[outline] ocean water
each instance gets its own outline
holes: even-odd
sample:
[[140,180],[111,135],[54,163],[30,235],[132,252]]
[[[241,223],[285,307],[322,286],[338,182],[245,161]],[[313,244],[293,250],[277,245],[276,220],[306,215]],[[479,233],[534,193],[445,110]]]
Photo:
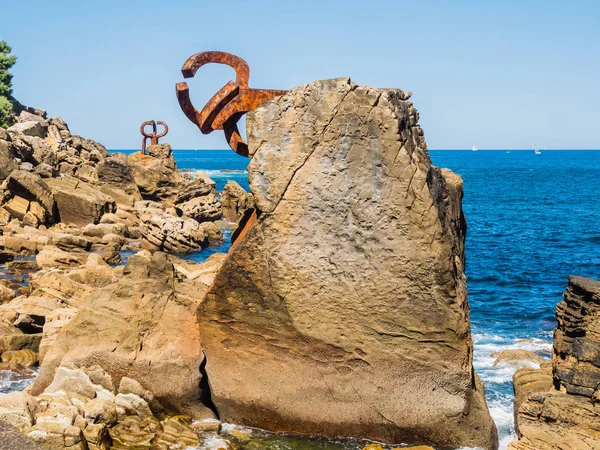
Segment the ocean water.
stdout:
[[[569,275],[579,275],[600,278],[600,151],[545,151],[536,156],[533,151],[452,151],[430,150],[430,156],[436,166],[449,168],[463,177],[465,184],[463,207],[468,222],[467,243],[467,272],[474,347],[474,364],[485,385],[489,408],[498,427],[502,450],[514,438],[512,376],[515,369],[507,365],[494,366],[493,352],[509,349],[524,349],[533,351],[546,358],[551,357],[555,304],[560,301]],[[231,178],[248,190],[247,160],[231,151],[204,150],[176,151],[174,155],[181,169],[206,171],[216,183],[219,191]],[[257,431],[245,430],[252,438],[252,448],[360,449],[363,443],[332,440],[301,440],[291,437],[273,436]],[[225,252],[229,246],[229,234],[225,234],[225,243],[186,256],[200,262],[216,251]],[[11,380],[11,388],[0,379],[0,389],[22,388],[23,381]],[[219,448],[223,439],[215,436],[213,441],[203,443],[203,448]]]

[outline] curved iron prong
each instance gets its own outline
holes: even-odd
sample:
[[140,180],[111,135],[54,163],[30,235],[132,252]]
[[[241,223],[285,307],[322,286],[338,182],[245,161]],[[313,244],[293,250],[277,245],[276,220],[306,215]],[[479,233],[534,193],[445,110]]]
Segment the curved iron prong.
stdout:
[[236,73],[236,84],[242,87],[248,87],[249,76],[250,72],[247,62],[235,55],[229,53],[217,51],[208,51],[197,53],[188,58],[182,67],[181,71],[185,79],[194,77],[199,68],[209,63],[215,63],[227,65],[233,68]]

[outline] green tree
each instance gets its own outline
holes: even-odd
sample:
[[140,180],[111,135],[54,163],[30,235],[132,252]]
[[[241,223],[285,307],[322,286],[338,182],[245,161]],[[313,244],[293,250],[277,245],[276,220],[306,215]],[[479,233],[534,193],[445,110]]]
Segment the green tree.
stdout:
[[12,49],[5,41],[0,41],[0,126],[5,127],[7,124],[13,106],[12,101],[12,79],[13,75],[10,73],[9,69],[13,67],[17,60],[16,56],[10,56]]

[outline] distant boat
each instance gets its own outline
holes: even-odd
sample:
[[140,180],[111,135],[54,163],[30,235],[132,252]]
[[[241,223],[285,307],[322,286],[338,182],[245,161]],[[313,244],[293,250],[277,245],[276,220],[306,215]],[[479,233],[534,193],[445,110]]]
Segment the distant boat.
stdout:
[[473,150],[474,152],[478,150],[476,146],[473,146],[472,148],[472,152]]
[[534,146],[535,148],[534,147],[534,152],[536,155],[540,155],[542,154],[540,150],[536,147],[538,146]]

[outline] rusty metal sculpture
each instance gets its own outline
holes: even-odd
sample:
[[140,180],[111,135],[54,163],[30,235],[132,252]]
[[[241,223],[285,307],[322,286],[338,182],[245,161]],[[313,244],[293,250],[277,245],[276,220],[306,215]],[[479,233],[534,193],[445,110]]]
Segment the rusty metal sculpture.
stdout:
[[[150,145],[154,145],[158,144],[158,139],[165,136],[168,132],[168,128],[167,124],[161,121],[157,121],[151,120],[143,123],[140,128],[140,131],[143,136],[142,143],[142,154],[146,154],[146,143],[148,138],[152,139]],[[157,124],[164,127],[163,133],[157,134]],[[144,130],[148,125],[152,125],[152,133],[148,133]]]
[[194,76],[199,68],[208,63],[216,63],[228,65],[236,71],[236,80],[228,82],[211,98],[200,112],[191,103],[187,82],[181,82],[176,85],[177,98],[183,111],[190,121],[197,125],[203,134],[208,134],[215,130],[223,130],[229,145],[236,153],[248,157],[248,147],[239,134],[237,123],[243,114],[251,111],[270,98],[281,95],[288,91],[277,90],[252,89],[248,87],[249,75],[249,66],[243,59],[230,53],[215,51],[208,51],[192,55],[183,65],[182,72],[184,78],[190,78]]

